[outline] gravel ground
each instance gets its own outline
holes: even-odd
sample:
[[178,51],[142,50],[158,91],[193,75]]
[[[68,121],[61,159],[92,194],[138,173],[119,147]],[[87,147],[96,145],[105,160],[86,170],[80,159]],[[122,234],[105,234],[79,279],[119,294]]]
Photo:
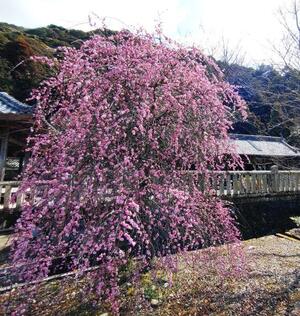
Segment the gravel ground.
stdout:
[[[247,296],[255,298],[256,294],[260,294],[256,302],[257,315],[300,315],[300,240],[295,240],[273,236],[261,237],[263,238],[254,239],[244,242],[246,251],[249,258],[249,275],[247,280],[243,280],[245,287],[245,297]],[[295,229],[289,232],[291,235],[300,236],[300,229]]]
[[[228,316],[269,316],[273,315],[300,316],[300,240],[283,238],[272,235],[260,238],[244,241],[243,243],[248,264],[248,272],[245,277],[235,278],[223,278],[222,280],[210,277],[206,278],[196,278],[185,272],[181,272],[177,281],[180,283],[168,297],[161,304],[156,307],[152,307],[149,311],[129,311],[123,315],[195,315]],[[295,229],[289,234],[296,237],[300,235],[300,229]]]
[[[205,277],[196,275],[190,272],[182,271],[177,274],[173,287],[155,284],[151,285],[151,292],[145,303],[140,299],[141,288],[133,294],[124,295],[122,301],[121,315],[173,315],[183,316],[187,315],[238,316],[266,316],[273,315],[300,316],[300,241],[295,238],[284,238],[272,235],[243,242],[248,265],[248,272],[245,277],[236,278],[230,277],[221,279],[209,274]],[[89,311],[84,309],[80,299],[76,295],[76,290],[73,285],[67,290],[63,301],[57,302],[53,296],[53,304],[48,304],[54,292],[50,288],[62,286],[56,282],[53,284],[49,284],[42,289],[43,297],[47,297],[47,306],[41,298],[37,307],[32,309],[30,315],[101,315],[106,310]],[[0,305],[16,294],[6,294],[0,295]],[[289,232],[291,236],[300,237],[300,229],[295,229]],[[1,239],[3,244],[2,251],[5,246],[5,238]],[[146,289],[142,288],[142,294]],[[6,315],[0,311],[0,315]]]

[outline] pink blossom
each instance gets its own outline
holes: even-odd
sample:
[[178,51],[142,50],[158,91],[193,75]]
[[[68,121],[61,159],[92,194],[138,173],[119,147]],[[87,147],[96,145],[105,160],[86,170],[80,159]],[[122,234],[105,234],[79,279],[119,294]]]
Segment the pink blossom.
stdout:
[[[168,41],[157,42],[155,35],[144,33],[132,34],[125,30],[109,37],[95,36],[82,44],[81,48],[62,48],[59,61],[55,61],[56,75],[46,81],[32,95],[39,102],[35,116],[34,131],[29,140],[31,158],[23,175],[22,190],[36,192],[38,199],[29,202],[24,208],[16,229],[16,236],[12,248],[12,258],[15,265],[25,264],[20,274],[27,280],[34,280],[48,275],[52,263],[59,257],[71,268],[82,272],[93,263],[100,268],[89,274],[90,284],[84,290],[96,289],[100,299],[108,299],[117,314],[117,298],[119,294],[119,270],[134,257],[138,258],[135,278],[149,265],[153,257],[161,257],[162,268],[173,272],[178,264],[173,253],[225,243],[232,244],[239,240],[239,233],[228,208],[212,194],[209,170],[223,169],[225,161],[234,167],[240,163],[239,157],[233,153],[228,157],[228,133],[236,116],[245,116],[246,107],[233,88],[223,80],[221,71],[214,62],[195,48],[184,48]],[[199,185],[199,173],[206,184],[203,192]],[[192,168],[198,176],[185,173]]]

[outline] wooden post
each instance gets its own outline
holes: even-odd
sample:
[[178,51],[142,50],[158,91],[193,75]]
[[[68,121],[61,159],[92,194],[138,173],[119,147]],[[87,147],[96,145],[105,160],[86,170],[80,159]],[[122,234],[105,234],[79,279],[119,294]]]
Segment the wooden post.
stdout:
[[287,190],[287,177],[285,173],[283,175],[282,173],[283,182],[282,180],[283,184],[283,192],[286,192]]
[[218,177],[219,183],[219,195],[222,196],[224,195],[224,182],[225,178],[224,180],[225,176],[224,178],[225,174],[223,173],[221,173],[219,179]]
[[245,179],[244,174],[240,174],[239,179],[239,194],[242,195],[245,193]]
[[24,194],[19,192],[17,195],[16,200],[16,208],[19,209],[20,209],[24,201]]
[[226,185],[226,195],[229,196],[231,195],[231,191],[232,187],[231,184],[231,177],[230,173],[227,174]]
[[249,174],[247,174],[246,177],[246,188],[245,192],[246,194],[250,194],[251,192],[251,178]]
[[291,171],[290,174],[290,179],[291,185],[290,189],[291,191],[295,191],[295,178],[293,173]]
[[214,189],[216,196],[218,193],[218,175],[216,174],[212,174],[211,180],[212,186],[213,191]]
[[278,190],[279,192],[283,191],[283,174],[278,174]]
[[300,177],[299,173],[296,173],[296,185],[295,183],[296,187],[295,191],[296,189],[296,193],[299,189],[299,175]]
[[22,170],[21,170],[22,172],[25,168],[30,158],[30,154],[29,152],[25,152],[24,157],[22,163]]
[[256,176],[256,181],[257,179],[256,184],[256,189],[257,187],[256,192],[257,193],[261,193],[262,181],[262,176],[259,172]]
[[289,174],[289,191],[293,191],[293,180],[291,172]]
[[265,174],[264,175],[264,193],[267,194],[268,192],[268,181],[267,176],[269,175]]
[[251,175],[251,184],[252,190],[251,188],[251,193],[255,193],[257,192],[256,187],[256,176],[253,172]]
[[233,179],[232,188],[233,189],[232,194],[233,196],[238,194],[238,187],[237,183],[238,181],[238,177],[236,173],[234,173],[232,179]]
[[278,187],[278,167],[277,165],[273,165],[271,168],[271,184],[272,192],[277,192],[279,190]]
[[4,204],[3,208],[5,209],[9,209],[10,205],[11,197],[11,193],[12,189],[11,185],[7,185],[5,186],[4,199]]
[[205,188],[205,179],[204,175],[200,174],[198,174],[198,187],[200,191],[204,192]]
[[5,134],[2,135],[0,139],[1,140],[0,157],[0,181],[4,181],[5,171],[5,167],[7,154],[8,136],[8,131],[5,131]]

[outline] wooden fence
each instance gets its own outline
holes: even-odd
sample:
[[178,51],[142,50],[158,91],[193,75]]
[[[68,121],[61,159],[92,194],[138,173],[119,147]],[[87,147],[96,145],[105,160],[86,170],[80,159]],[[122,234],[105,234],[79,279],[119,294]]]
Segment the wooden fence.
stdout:
[[226,197],[227,196],[231,197],[238,196],[262,196],[271,194],[278,195],[286,192],[291,193],[300,192],[300,171],[279,171],[276,169],[269,171],[236,171],[218,172],[214,172],[214,176],[212,178],[212,187],[217,195]]
[[0,184],[0,210],[3,209],[7,210],[19,208],[21,207],[24,201],[24,194],[17,194],[17,192],[20,182],[16,181],[1,181]]
[[[276,167],[270,171],[216,171],[211,178],[211,186],[215,192],[216,195],[223,197],[236,197],[259,196],[263,196],[271,194],[275,195],[285,193],[293,193],[300,192],[300,170],[286,171],[279,171]],[[5,181],[0,183],[0,210],[10,210],[20,208],[26,199],[31,198],[28,191],[27,197],[24,193],[19,195],[17,192],[20,182],[16,181]]]

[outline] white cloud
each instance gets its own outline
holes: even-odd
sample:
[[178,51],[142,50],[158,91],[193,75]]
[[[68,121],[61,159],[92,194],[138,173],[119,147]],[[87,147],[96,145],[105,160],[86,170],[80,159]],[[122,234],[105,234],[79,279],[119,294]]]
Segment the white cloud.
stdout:
[[76,0],[0,0],[0,20],[27,27],[35,27],[55,24],[70,28],[89,29],[88,16],[93,13],[102,18],[106,17],[106,22],[109,27],[116,29],[124,27],[131,28],[142,26],[151,32],[159,19],[163,22],[164,31],[170,36],[182,42],[195,43],[203,47],[214,45],[224,36],[234,47],[239,42],[252,61],[268,61],[272,56],[268,40],[273,41],[279,38],[280,29],[275,13],[279,6],[285,4],[291,0],[177,0],[84,0],[80,1]]

